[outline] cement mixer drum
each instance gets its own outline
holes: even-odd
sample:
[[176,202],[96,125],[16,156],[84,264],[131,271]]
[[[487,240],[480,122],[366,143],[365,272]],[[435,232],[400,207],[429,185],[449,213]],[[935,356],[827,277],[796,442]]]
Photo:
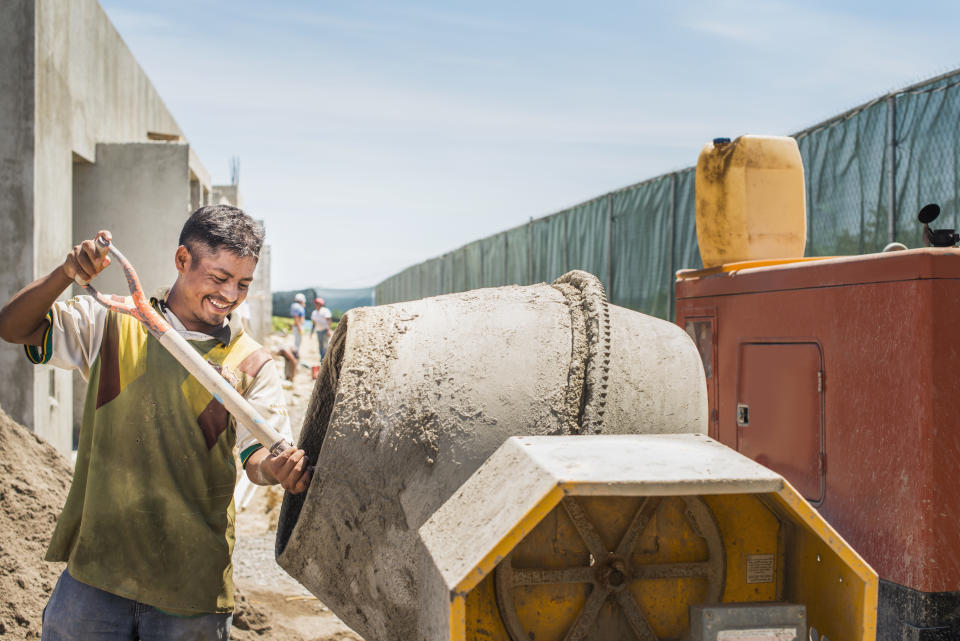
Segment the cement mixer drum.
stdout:
[[478,290],[404,303],[353,310],[343,317],[324,360],[299,441],[317,467],[308,492],[285,498],[277,536],[277,562],[368,641],[417,639],[418,587],[418,530],[509,436],[650,433],[706,433],[706,388],[701,360],[690,338],[674,324],[608,304],[598,279],[583,272],[571,272],[554,283]]

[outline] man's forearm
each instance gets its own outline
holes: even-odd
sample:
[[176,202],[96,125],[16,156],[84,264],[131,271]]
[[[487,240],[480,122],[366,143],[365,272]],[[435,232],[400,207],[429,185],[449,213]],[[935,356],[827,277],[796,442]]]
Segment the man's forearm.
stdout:
[[276,479],[272,478],[262,465],[263,461],[269,456],[269,452],[265,448],[261,448],[253,453],[247,460],[244,468],[250,481],[257,485],[273,485],[277,483]]
[[49,274],[29,284],[14,295],[0,311],[0,338],[10,343],[25,344],[39,344],[46,326],[46,314],[57,299],[73,281],[65,273],[61,265]]

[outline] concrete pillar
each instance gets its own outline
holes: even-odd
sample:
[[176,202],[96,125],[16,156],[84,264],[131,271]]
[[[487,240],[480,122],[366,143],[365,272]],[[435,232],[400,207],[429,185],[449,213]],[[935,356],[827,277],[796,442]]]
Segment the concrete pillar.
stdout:
[[202,204],[202,189],[199,181],[196,177],[191,175],[190,180],[190,201],[189,210],[192,212],[199,208]]
[[259,342],[263,342],[272,329],[272,291],[270,285],[270,273],[271,261],[270,246],[265,244],[262,248],[251,288],[248,294],[248,299],[251,310],[251,328],[254,334],[254,338]]

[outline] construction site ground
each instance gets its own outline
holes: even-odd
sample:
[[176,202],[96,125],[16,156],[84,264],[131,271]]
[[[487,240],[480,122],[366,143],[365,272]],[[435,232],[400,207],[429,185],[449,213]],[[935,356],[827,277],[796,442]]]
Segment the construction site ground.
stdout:
[[[16,641],[23,639],[39,639],[42,610],[65,564],[43,562],[44,552],[65,499],[72,475],[71,463],[52,447],[0,411],[0,473],[5,478],[0,490],[0,638]],[[283,495],[281,489],[259,487],[246,507],[237,511],[237,538],[234,556],[234,577],[237,590],[237,603],[231,640],[240,641],[363,641],[358,636],[276,564],[274,554],[276,526]],[[301,351],[302,363],[292,384],[285,383],[285,393],[295,441],[313,388],[310,367],[320,362],[316,339],[305,335]],[[267,336],[266,345],[273,352],[281,345],[291,343],[290,336]],[[283,360],[277,356],[276,364],[283,372]]]
[[[242,641],[256,639],[260,641],[362,641],[360,637],[338,619],[335,615],[275,563],[274,548],[277,523],[284,492],[278,487],[261,487],[256,490],[249,504],[237,510],[237,540],[234,556],[234,575],[236,584],[247,604],[238,606],[232,638]],[[295,442],[314,386],[310,368],[319,364],[319,349],[315,336],[304,335],[300,351],[301,362],[292,384],[285,383],[285,393]],[[266,346],[274,353],[283,345],[292,346],[292,337],[274,335],[265,339]],[[246,611],[252,609],[255,620],[260,621],[244,631]],[[275,356],[276,366],[283,372],[283,358]],[[255,630],[264,625],[270,626],[269,630]]]

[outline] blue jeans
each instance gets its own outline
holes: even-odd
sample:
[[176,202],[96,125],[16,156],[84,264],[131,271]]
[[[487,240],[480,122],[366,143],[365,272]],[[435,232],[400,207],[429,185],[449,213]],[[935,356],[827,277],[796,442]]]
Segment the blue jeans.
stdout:
[[321,361],[323,359],[326,353],[327,349],[325,343],[326,338],[329,330],[325,329],[321,330],[316,331],[318,340],[320,357]]
[[180,617],[168,614],[147,605],[109,593],[77,581],[65,569],[56,585],[42,616],[42,641],[228,641],[233,614],[206,614],[190,617]]

